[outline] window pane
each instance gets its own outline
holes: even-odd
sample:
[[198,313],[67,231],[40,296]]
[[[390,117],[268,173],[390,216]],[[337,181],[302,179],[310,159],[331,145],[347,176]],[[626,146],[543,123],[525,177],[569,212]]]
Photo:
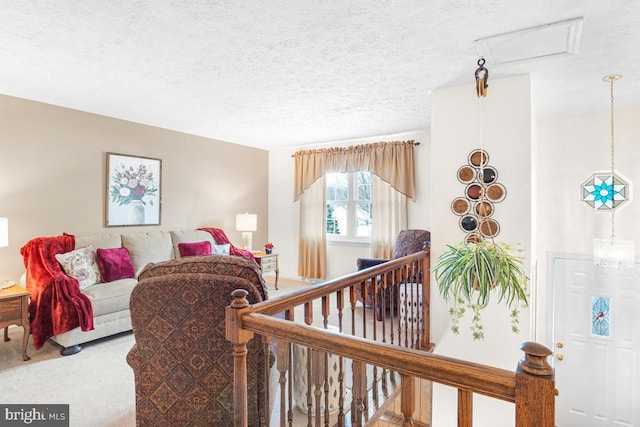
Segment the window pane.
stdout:
[[356,236],[362,237],[366,237],[371,236],[372,205],[369,203],[356,203]]
[[326,220],[326,228],[327,234],[338,235],[347,235],[347,204],[334,203],[332,204],[327,204],[327,208],[326,211],[327,215]]
[[347,173],[330,173],[326,175],[327,201],[344,201],[348,200],[348,183],[349,181]]
[[357,173],[357,194],[358,200],[365,201],[371,201],[371,172],[361,171]]

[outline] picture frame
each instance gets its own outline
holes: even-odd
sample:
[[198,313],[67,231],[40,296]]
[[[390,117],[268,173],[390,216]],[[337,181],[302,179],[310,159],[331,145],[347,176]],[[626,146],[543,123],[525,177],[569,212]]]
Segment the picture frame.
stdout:
[[106,156],[106,182],[105,203],[106,207],[105,222],[105,227],[160,225],[161,211],[161,160],[149,157],[135,156],[109,152]]

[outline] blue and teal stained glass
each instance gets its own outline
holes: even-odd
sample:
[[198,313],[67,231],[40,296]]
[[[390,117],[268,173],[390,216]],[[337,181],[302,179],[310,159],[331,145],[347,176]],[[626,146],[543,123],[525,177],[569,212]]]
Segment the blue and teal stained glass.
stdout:
[[604,172],[596,172],[581,184],[581,199],[593,209],[597,211],[611,211],[623,205],[630,200],[630,182],[624,177],[618,173]]
[[604,337],[610,337],[611,335],[610,315],[611,297],[606,297],[592,296],[592,335]]

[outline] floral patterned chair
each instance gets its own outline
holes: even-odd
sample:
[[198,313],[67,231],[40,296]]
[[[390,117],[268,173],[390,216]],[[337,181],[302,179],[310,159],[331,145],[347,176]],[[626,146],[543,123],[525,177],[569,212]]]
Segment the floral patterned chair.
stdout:
[[[232,345],[225,338],[225,309],[232,301],[231,292],[236,289],[244,289],[249,292],[247,298],[251,304],[268,299],[267,289],[255,261],[239,257],[210,255],[189,257],[147,265],[139,276],[139,282],[131,294],[130,309],[135,343],[127,357],[127,361],[134,371],[136,403],[136,426],[232,426],[234,417],[233,390],[233,366]],[[248,381],[249,426],[267,426],[270,408],[269,397],[269,367],[274,362],[273,351],[257,336],[249,342],[247,359]]]
[[[399,232],[394,248],[393,259],[395,259],[430,248],[431,240],[429,231],[420,229],[408,229]],[[357,258],[357,267],[358,271],[389,261],[389,259],[375,258]],[[364,298],[360,289],[357,290],[358,300],[363,301],[366,306],[373,306],[373,291],[369,290],[368,294]],[[387,289],[385,296],[385,310],[389,312],[391,305],[391,289]],[[382,321],[383,313],[381,304],[375,307],[376,318]],[[396,287],[392,297],[395,302],[394,307],[398,307],[398,293]],[[382,301],[382,290],[378,291],[377,301]]]

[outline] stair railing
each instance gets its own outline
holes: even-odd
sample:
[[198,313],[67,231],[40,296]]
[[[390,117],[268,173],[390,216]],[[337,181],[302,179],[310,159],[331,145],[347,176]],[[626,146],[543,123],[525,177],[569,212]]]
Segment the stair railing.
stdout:
[[[306,351],[307,405],[308,425],[321,425],[329,425],[329,386],[337,383],[329,380],[327,369],[329,354],[339,359],[340,371],[337,381],[339,399],[338,412],[331,421],[332,425],[371,425],[389,400],[399,395],[404,426],[412,426],[416,406],[415,383],[417,378],[458,388],[458,427],[472,427],[472,395],[476,393],[513,403],[516,409],[515,427],[553,427],[555,414],[555,386],[552,369],[545,360],[551,351],[538,343],[526,343],[520,348],[526,353],[515,372],[430,353],[434,346],[429,341],[429,252],[425,251],[405,257],[280,297],[250,306],[246,299],[246,290],[237,290],[232,293],[233,302],[227,309],[226,338],[234,344],[234,386],[235,426],[247,426],[247,391],[246,344],[256,333],[263,337],[265,345],[275,339],[277,344],[277,368],[280,373],[280,426],[292,425],[293,345],[302,346]],[[373,304],[384,303],[387,294],[394,300],[379,322],[358,298],[371,292]],[[351,362],[351,406],[345,404],[345,360]],[[387,386],[394,385],[396,377],[400,379],[399,387],[390,392]],[[322,312],[319,319],[313,318],[314,307]],[[303,323],[295,321],[296,312],[303,314]],[[431,409],[431,395],[428,401],[418,403]],[[414,310],[419,307],[422,312],[421,318]],[[330,311],[334,300],[336,311]],[[349,308],[343,303],[346,296]]]

